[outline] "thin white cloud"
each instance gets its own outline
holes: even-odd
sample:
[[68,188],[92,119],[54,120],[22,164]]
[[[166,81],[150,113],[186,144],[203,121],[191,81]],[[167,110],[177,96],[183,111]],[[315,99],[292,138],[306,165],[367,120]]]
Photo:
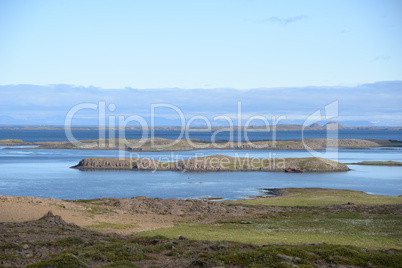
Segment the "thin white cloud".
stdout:
[[307,19],[307,16],[301,15],[297,16],[282,18],[274,16],[268,18],[267,21],[270,22],[279,24],[285,26],[291,24],[296,23],[303,20]]
[[387,61],[392,59],[391,56],[387,55],[379,55],[372,60],[374,61]]

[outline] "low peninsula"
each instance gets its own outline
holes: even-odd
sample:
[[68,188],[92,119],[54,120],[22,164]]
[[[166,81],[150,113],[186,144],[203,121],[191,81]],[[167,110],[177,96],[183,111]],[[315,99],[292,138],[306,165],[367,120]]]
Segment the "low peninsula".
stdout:
[[178,171],[182,172],[187,171],[197,172],[218,171],[254,171],[277,172],[294,172],[298,173],[303,172],[335,172],[350,171],[349,167],[345,164],[330,160],[316,157],[300,158],[266,158],[262,159],[254,158],[237,158],[224,155],[212,155],[214,156],[198,157],[186,160],[174,161],[160,161],[149,158],[87,158],[83,159],[76,165],[71,168],[86,170],[116,169],[125,170],[160,171]]
[[91,150],[125,150],[135,152],[172,151],[186,151],[206,149],[253,150],[323,150],[327,148],[349,148],[356,149],[380,147],[402,147],[402,141],[394,140],[380,140],[358,139],[322,139],[324,138],[297,140],[265,140],[243,141],[217,141],[213,142],[196,139],[190,139],[174,140],[154,137],[156,138],[132,139],[105,139],[83,140],[75,142],[66,141],[48,142],[28,142],[18,139],[12,139],[0,140],[0,145],[7,146],[17,146],[21,145],[30,146],[37,146],[28,149],[68,149]]
[[353,165],[366,165],[383,166],[402,166],[402,162],[392,161],[363,161],[361,162],[353,163]]

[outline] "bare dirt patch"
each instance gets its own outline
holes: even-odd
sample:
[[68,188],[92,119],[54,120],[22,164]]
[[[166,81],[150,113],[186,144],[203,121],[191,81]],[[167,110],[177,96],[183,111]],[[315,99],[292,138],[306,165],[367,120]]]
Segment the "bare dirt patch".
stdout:
[[255,217],[269,213],[273,213],[284,209],[264,206],[233,205],[203,200],[188,200],[149,198],[145,197],[125,198],[106,198],[90,200],[62,201],[63,200],[28,197],[20,197],[0,196],[0,222],[21,222],[37,220],[49,211],[61,216],[66,222],[75,224],[84,227],[99,225],[100,223],[119,224],[126,225],[127,228],[105,228],[99,231],[106,232],[113,231],[122,234],[129,234],[134,232],[151,230],[163,227],[170,227],[179,222],[201,222],[206,223],[227,218],[246,218]]

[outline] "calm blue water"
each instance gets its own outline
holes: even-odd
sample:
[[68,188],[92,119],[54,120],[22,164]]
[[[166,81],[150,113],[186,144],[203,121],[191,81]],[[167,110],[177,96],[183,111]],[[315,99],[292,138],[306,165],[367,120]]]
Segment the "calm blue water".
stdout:
[[[250,196],[261,194],[258,188],[305,187],[315,187],[358,190],[374,194],[393,195],[402,195],[402,167],[380,167],[351,165],[352,171],[339,173],[298,173],[244,172],[199,173],[160,171],[154,173],[147,171],[82,171],[68,168],[86,157],[118,157],[118,151],[84,150],[54,150],[6,149],[3,145],[0,149],[0,195],[11,195],[49,197],[64,199],[73,199],[107,197],[125,197],[142,196],[166,198],[183,198],[222,197],[228,200],[246,198]],[[302,157],[311,156],[307,151],[245,151],[223,150],[201,150],[199,151],[177,152],[172,156],[170,152],[148,152],[139,153],[139,157],[151,157],[157,160],[162,157],[181,158],[219,154],[234,156],[246,156],[259,158],[272,157]],[[402,148],[385,149],[384,148],[355,150],[347,149],[340,150],[340,162],[350,163],[367,160],[387,160],[402,161]]]
[[[0,129],[0,139],[21,139],[29,142],[52,141],[67,141],[67,140],[64,130],[16,130]],[[361,139],[369,139],[386,140],[390,139],[397,140],[402,140],[402,130],[339,130],[339,138],[342,139],[352,138]],[[250,140],[288,140],[301,139],[302,135],[301,131],[277,131],[276,133],[270,132],[247,132],[248,138]],[[95,139],[99,138],[99,132],[94,130],[74,130],[73,132],[75,139],[80,140]],[[216,140],[245,140],[245,135],[236,131],[232,133],[225,131],[217,134],[216,136]],[[154,137],[157,137],[171,139],[177,139],[181,133],[180,131],[168,131],[160,130],[154,132]],[[210,141],[213,132],[194,131],[196,132],[189,132],[187,137]],[[325,131],[304,131],[304,138],[326,138],[327,132]],[[124,133],[127,139],[140,139],[143,135],[142,131],[136,130],[128,130]],[[109,131],[105,132],[106,137],[109,137]],[[119,137],[119,133],[115,132],[115,137]],[[144,133],[149,137],[152,135],[149,133]],[[181,138],[186,138],[186,134]]]

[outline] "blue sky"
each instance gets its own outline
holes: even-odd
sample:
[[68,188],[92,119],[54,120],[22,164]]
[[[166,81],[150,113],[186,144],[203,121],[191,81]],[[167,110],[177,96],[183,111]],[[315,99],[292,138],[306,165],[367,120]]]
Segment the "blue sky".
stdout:
[[212,115],[233,113],[238,101],[243,101],[248,114],[280,115],[285,114],[296,121],[333,101],[339,101],[341,120],[364,120],[380,125],[402,125],[402,83],[402,0],[275,1],[263,0],[168,1],[40,0],[0,0],[0,123],[32,122],[46,124],[59,124],[69,108],[81,102],[105,100],[116,103],[121,114],[148,113],[150,103],[165,101],[182,107],[190,115],[197,113]]
[[105,88],[121,88],[125,87],[142,88],[215,88],[228,87],[242,89],[265,87],[354,85],[379,81],[402,80],[402,4],[401,0],[301,1],[216,0],[190,1],[159,1],[47,0],[0,0],[0,84],[31,84],[42,85],[53,84],[92,85]]

